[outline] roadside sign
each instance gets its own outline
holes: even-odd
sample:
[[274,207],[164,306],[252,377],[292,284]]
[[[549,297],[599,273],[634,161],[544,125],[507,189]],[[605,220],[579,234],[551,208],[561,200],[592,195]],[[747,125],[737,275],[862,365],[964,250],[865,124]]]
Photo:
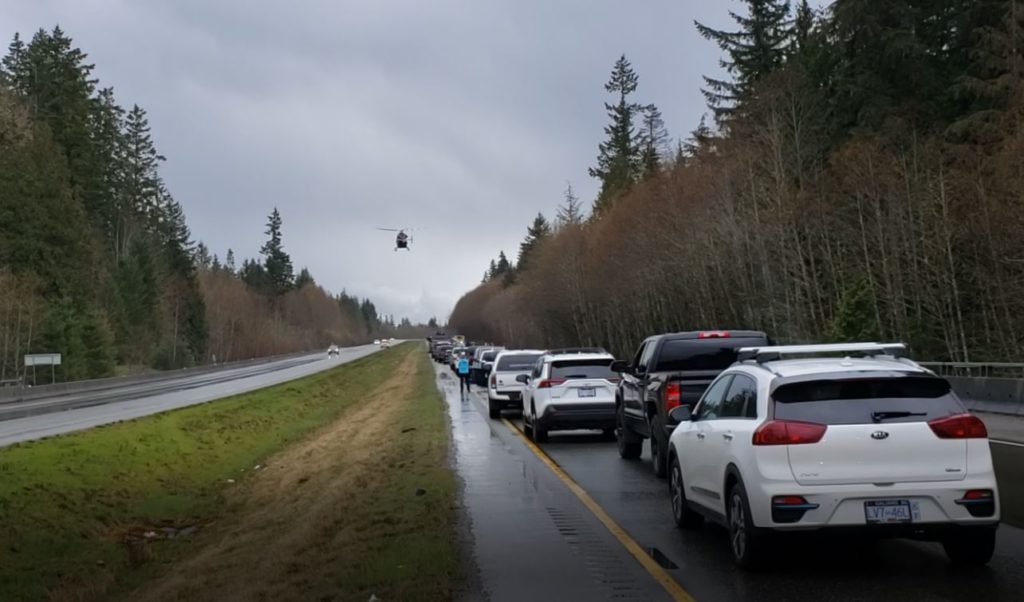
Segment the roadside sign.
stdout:
[[41,366],[45,365],[56,366],[61,365],[61,360],[62,358],[60,353],[46,353],[44,354],[28,354],[24,356],[25,366]]

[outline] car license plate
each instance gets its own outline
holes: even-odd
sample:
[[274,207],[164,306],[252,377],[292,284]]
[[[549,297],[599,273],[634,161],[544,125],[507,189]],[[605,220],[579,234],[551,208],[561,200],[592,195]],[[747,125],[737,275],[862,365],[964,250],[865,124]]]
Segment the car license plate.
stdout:
[[578,397],[596,397],[596,389],[593,387],[582,387],[577,389],[578,393]]
[[913,522],[915,514],[919,514],[912,506],[911,501],[899,499],[897,500],[888,500],[864,501],[865,516],[867,524],[901,524]]

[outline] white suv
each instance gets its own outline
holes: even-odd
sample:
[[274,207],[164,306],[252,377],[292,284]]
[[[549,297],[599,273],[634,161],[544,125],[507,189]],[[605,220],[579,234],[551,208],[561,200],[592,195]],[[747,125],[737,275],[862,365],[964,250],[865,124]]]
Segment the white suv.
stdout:
[[[992,557],[1000,511],[997,485],[984,423],[967,411],[947,382],[911,361],[897,357],[904,349],[903,345],[864,343],[740,349],[740,360],[715,379],[694,408],[679,407],[670,412],[670,488],[674,521],[681,527],[697,526],[707,517],[728,527],[734,561],[745,569],[756,566],[767,553],[765,536],[771,533],[830,529],[939,541],[953,563],[984,564]],[[786,356],[824,353],[856,354],[860,357],[782,359]]]
[[526,385],[523,395],[523,416],[525,432],[538,442],[546,442],[550,430],[589,429],[601,429],[607,437],[614,437],[615,421],[615,392],[620,376],[610,368],[615,356],[600,350],[550,350],[539,360],[530,375],[518,377]]
[[525,385],[516,379],[521,375],[529,374],[544,352],[540,350],[524,350],[501,350],[495,357],[493,361],[493,367],[488,378],[488,395],[489,417],[498,418],[502,410],[509,408],[522,410],[522,395]]

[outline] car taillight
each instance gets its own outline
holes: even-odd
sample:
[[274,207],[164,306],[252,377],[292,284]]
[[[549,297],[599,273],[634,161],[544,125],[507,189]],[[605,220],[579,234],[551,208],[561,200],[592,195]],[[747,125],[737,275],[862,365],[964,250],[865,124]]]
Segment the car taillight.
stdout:
[[492,374],[489,380],[490,382],[490,387],[492,388],[496,388],[497,382],[496,374]]
[[754,431],[752,439],[752,445],[792,445],[817,443],[822,439],[827,429],[827,425],[816,423],[795,421],[771,420],[763,424]]
[[565,383],[565,379],[543,379],[538,384],[538,388],[541,389],[549,388]]
[[982,421],[972,414],[959,414],[929,421],[928,425],[939,438],[948,439],[987,438],[987,429]]
[[673,383],[668,383],[666,387],[666,411],[670,411],[676,407],[681,406],[681,387],[679,383]]
[[698,334],[698,339],[713,338],[729,338],[731,334],[727,331],[703,331]]
[[993,492],[990,490],[969,490],[964,495],[962,499],[968,501],[981,501],[994,499]]

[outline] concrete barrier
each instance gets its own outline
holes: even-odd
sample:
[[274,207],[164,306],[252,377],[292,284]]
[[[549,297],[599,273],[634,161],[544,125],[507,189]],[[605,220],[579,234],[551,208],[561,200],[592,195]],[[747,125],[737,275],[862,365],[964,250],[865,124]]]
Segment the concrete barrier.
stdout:
[[962,399],[969,409],[988,412],[1017,415],[1024,415],[1024,405],[1022,401],[1024,397],[1024,379],[1007,378],[981,377],[947,376],[947,380],[951,383],[953,389]]

